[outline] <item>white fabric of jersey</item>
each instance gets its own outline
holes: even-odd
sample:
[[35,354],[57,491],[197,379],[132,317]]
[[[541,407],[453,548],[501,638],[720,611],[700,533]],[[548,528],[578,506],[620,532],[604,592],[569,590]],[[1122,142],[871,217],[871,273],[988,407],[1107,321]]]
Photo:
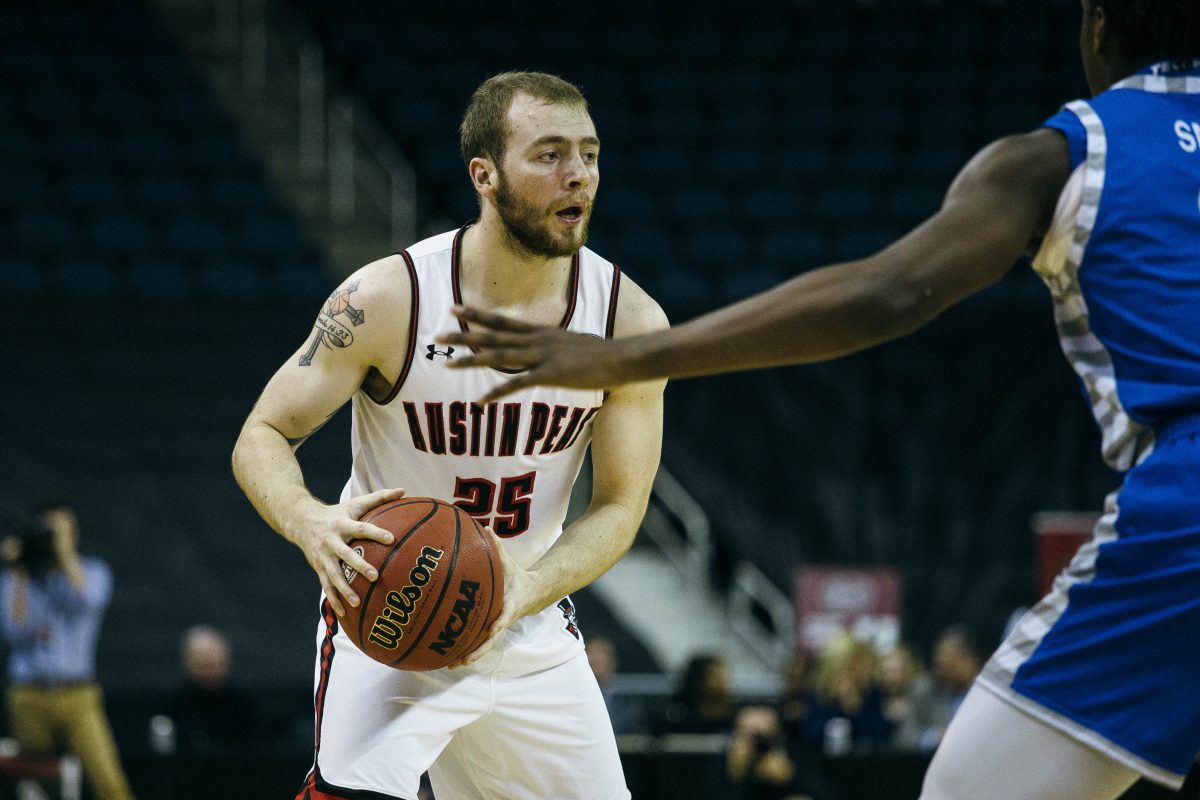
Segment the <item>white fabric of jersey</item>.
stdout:
[[[449,370],[445,364],[456,355],[433,343],[436,335],[459,329],[459,322],[449,311],[459,301],[457,259],[461,230],[424,240],[408,250],[416,278],[415,335],[410,345],[411,362],[394,397],[380,405],[361,392],[353,398],[353,468],[341,500],[386,488],[403,487],[410,496],[428,496],[481,509],[467,512],[505,538],[508,553],[526,567],[544,554],[561,533],[571,491],[591,437],[592,416],[603,402],[603,391],[533,387],[482,408],[473,402],[512,375],[493,369]],[[617,274],[615,266],[584,247],[574,263],[573,293],[563,328],[605,338],[610,317],[610,305]],[[505,528],[520,523],[520,507],[528,499],[528,529],[508,537]],[[515,434],[512,454],[501,453],[505,429]],[[513,482],[533,472],[532,491]],[[423,442],[414,435],[413,426],[420,430]]]

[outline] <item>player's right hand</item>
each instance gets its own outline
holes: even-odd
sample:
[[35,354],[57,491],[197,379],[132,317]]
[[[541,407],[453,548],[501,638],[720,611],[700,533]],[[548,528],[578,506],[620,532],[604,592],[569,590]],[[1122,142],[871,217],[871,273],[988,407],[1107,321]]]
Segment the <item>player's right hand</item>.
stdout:
[[358,520],[367,511],[380,504],[402,498],[405,493],[405,489],[387,489],[360,496],[335,505],[316,504],[293,528],[293,541],[303,552],[308,562],[316,573],[326,597],[335,613],[341,618],[346,613],[343,601],[351,606],[358,606],[360,599],[350,586],[344,570],[344,566],[356,571],[372,582],[378,578],[377,570],[349,546],[349,540],[364,538],[390,545],[395,537],[389,531]]

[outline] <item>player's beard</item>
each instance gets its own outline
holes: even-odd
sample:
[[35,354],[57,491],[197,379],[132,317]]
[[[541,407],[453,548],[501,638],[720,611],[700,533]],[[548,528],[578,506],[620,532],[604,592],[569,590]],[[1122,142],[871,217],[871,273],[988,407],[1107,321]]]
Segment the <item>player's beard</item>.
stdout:
[[547,216],[554,216],[554,210],[542,209],[507,189],[508,184],[501,172],[495,199],[497,210],[511,241],[519,248],[537,257],[556,258],[574,255],[587,242],[592,202],[586,201],[578,203],[582,217],[579,226],[556,233],[546,221]]

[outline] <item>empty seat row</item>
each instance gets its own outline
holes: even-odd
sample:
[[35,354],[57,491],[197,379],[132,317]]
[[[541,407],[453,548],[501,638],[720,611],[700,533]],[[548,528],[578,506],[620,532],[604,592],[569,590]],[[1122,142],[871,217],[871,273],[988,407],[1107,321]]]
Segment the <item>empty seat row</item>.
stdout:
[[[777,9],[771,24],[714,2],[606,5],[604,25],[582,28],[515,7],[485,33],[453,23],[453,4],[403,8],[384,2],[367,3],[351,18],[329,0],[297,0],[329,47],[329,56],[390,128],[417,168],[425,199],[437,212],[459,220],[475,216],[476,205],[457,152],[456,127],[471,89],[499,68],[528,67],[560,73],[585,88],[604,148],[600,167],[604,180],[592,226],[597,243],[616,243],[619,259],[625,244],[680,253],[711,273],[699,295],[727,298],[776,274],[746,265],[735,283],[711,277],[738,253],[759,252],[769,236],[777,252],[795,251],[802,262],[862,256],[936,210],[948,183],[971,155],[993,137],[1031,129],[1081,89],[1072,30],[1079,9],[1073,0],[1006,0],[1002,2],[790,3]],[[512,63],[513,41],[519,40],[522,58]],[[448,48],[459,56],[449,62],[436,56]]]
[[233,255],[212,256],[196,266],[171,253],[139,259],[127,268],[116,268],[111,260],[86,252],[78,252],[69,257],[63,256],[48,264],[29,258],[7,256],[3,263],[5,292],[17,295],[53,294],[60,297],[85,297],[104,298],[133,297],[182,299],[198,297],[233,299],[248,303],[266,296],[281,301],[313,302],[314,306],[330,289],[332,284],[323,274],[321,267],[308,256],[265,265],[243,256]]
[[49,0],[14,11],[7,6],[0,10],[0,69],[7,78],[0,94],[0,234],[8,244],[3,264],[6,290],[90,296],[241,297],[252,300],[267,292],[320,296],[327,281],[316,255],[293,214],[283,207],[260,167],[250,159],[233,127],[149,10],[133,0],[98,0],[94,3]]

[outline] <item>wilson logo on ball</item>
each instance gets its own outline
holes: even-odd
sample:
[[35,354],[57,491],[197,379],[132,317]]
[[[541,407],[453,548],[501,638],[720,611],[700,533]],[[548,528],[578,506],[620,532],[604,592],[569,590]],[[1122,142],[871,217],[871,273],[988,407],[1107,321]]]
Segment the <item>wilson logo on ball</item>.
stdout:
[[386,605],[374,621],[368,639],[372,643],[389,650],[395,649],[403,636],[403,628],[407,625],[416,606],[423,594],[422,587],[428,583],[439,562],[443,555],[443,550],[430,546],[425,546],[408,576],[408,584],[400,589],[388,592],[385,599]]
[[445,624],[437,639],[429,645],[429,649],[444,656],[455,646],[459,637],[465,629],[471,612],[476,606],[475,596],[479,588],[479,583],[464,579],[460,584],[459,597],[455,602],[451,615],[447,617]]

